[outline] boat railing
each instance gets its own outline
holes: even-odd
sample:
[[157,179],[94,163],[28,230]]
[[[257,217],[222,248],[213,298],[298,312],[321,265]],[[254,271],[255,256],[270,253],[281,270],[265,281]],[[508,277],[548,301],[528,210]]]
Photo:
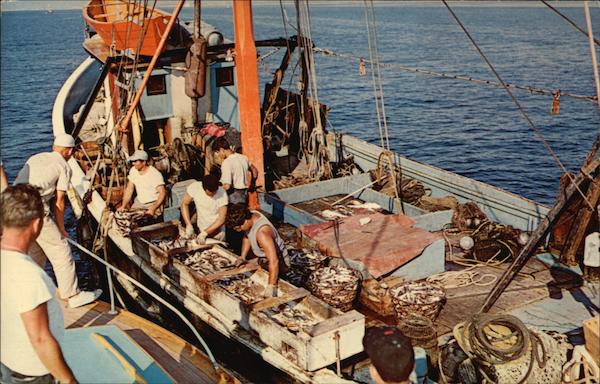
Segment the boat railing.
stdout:
[[116,314],[115,307],[113,289],[110,276],[110,271],[113,271],[117,273],[122,277],[144,291],[179,316],[183,322],[187,325],[198,340],[206,352],[213,366],[218,373],[220,370],[218,364],[210,349],[195,327],[193,325],[178,309],[145,286],[116,267],[101,258],[72,239],[67,238],[68,242],[106,267],[108,276],[109,286],[111,312]]

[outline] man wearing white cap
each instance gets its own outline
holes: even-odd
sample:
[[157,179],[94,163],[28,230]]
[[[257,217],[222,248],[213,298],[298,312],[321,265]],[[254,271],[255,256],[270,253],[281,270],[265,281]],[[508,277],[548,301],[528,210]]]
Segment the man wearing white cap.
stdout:
[[[45,215],[41,232],[30,250],[30,256],[43,268],[47,257],[52,265],[57,281],[61,296],[68,301],[69,306],[73,308],[87,304],[97,299],[103,291],[98,289],[94,291],[81,291],[78,286],[78,281],[74,262],[69,245],[66,239],[69,236],[64,226],[65,196],[68,190],[71,176],[71,170],[67,163],[73,152],[75,142],[72,136],[67,134],[59,134],[55,138],[51,152],[43,152],[30,157],[15,179],[14,184],[30,184],[38,188],[44,204]],[[50,201],[56,197],[51,207]],[[54,220],[50,215],[52,210]]]
[[146,214],[153,217],[156,217],[162,214],[163,205],[167,195],[164,180],[162,175],[157,169],[152,166],[147,164],[148,154],[142,150],[136,150],[128,160],[133,164],[128,176],[128,183],[124,195],[122,203],[118,210],[126,210],[135,191],[137,195],[131,208],[134,209],[146,208]]

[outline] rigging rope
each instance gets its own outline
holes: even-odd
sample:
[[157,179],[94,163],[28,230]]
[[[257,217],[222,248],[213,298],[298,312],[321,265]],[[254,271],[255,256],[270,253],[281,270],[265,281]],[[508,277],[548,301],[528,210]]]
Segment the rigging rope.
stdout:
[[[384,68],[396,69],[407,72],[455,80],[462,80],[475,83],[501,87],[501,83],[489,80],[476,79],[470,76],[451,74],[424,69],[407,67],[399,64],[384,63],[380,65]],[[547,95],[554,96],[557,91],[555,90],[531,86],[527,86],[505,83],[503,84],[510,88],[529,92],[535,94]],[[352,60],[358,60],[360,64],[361,58],[353,55],[336,52],[330,49],[316,47],[314,51],[323,55]],[[563,97],[569,97],[577,99],[587,100],[595,103],[597,99],[597,96],[582,95],[561,90],[559,94]]]
[[575,183],[574,177],[569,173],[558,157],[558,156],[552,149],[540,131],[533,122],[508,87],[504,85],[505,83],[490,61],[477,44],[469,32],[449,5],[446,0],[442,0],[443,3],[464,32],[483,59],[502,85],[505,90],[513,101],[524,118],[528,123],[535,134],[553,158],[562,171],[568,177],[589,207],[593,210],[594,208],[580,188]]
[[[588,32],[584,30],[580,27],[574,22],[551,5],[546,1],[544,0],[540,0],[541,2],[565,20],[580,32],[586,36],[587,37],[588,36]],[[595,44],[600,46],[600,41],[594,37],[593,41],[594,40]]]
[[380,109],[377,83],[375,79],[375,72],[374,67],[375,63],[373,59],[373,52],[371,34],[371,29],[368,14],[367,0],[364,0],[365,24],[366,24],[367,36],[368,44],[371,69],[372,84],[373,88],[373,93],[375,101],[375,106],[381,144],[381,148],[384,150],[388,149],[384,140],[384,134],[382,125],[382,121]]
[[313,153],[308,160],[308,176],[316,179],[327,178],[331,178],[331,170],[329,166],[329,157],[325,139],[321,116],[321,112],[316,79],[316,65],[312,48],[312,39],[309,8],[307,0],[296,0],[296,8],[298,16],[298,24],[299,46],[304,48],[303,55],[305,67],[310,71],[310,76],[308,76],[308,103],[313,113],[314,126],[308,140],[309,151]]

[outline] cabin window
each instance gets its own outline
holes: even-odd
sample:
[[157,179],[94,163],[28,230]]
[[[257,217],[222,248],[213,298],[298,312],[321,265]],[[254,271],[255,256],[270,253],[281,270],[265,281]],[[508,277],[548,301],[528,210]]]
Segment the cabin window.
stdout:
[[234,85],[234,74],[233,67],[225,67],[221,68],[217,68],[215,73],[216,77],[216,86],[218,87],[222,87]]
[[146,88],[147,96],[160,95],[167,93],[166,84],[166,75],[154,75],[149,78]]

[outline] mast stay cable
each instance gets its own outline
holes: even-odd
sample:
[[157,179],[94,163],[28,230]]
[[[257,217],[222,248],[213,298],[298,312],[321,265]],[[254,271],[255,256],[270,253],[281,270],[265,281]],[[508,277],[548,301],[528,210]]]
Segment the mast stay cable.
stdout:
[[[424,69],[407,67],[400,64],[388,63],[382,63],[381,66],[385,68],[395,69],[412,73],[455,80],[462,80],[482,84],[501,87],[501,83],[489,80],[477,79],[470,76],[460,75],[445,73]],[[508,88],[529,92],[533,94],[549,95],[551,96],[555,94],[555,90],[546,89],[538,87],[504,83]],[[354,61],[359,61],[361,58],[350,54],[336,52],[330,49],[316,47],[313,51],[328,56],[337,57]],[[598,96],[583,95],[561,90],[560,93],[561,97],[569,97],[577,99],[587,100],[596,103]]]
[[574,178],[563,165],[558,156],[552,149],[541,132],[533,122],[508,87],[505,86],[505,83],[493,65],[475,41],[469,32],[449,5],[446,0],[441,0],[473,45],[496,77],[517,107],[517,108],[529,125],[535,134],[544,146],[560,168],[567,176],[589,207],[593,210],[594,208],[589,201],[586,196],[575,182]]
[[[546,0],[540,0],[541,2],[549,8],[556,13],[562,18],[587,37],[588,36],[588,32],[584,30],[569,18],[547,2]],[[600,40],[593,38],[593,40],[595,44],[600,46]]]

